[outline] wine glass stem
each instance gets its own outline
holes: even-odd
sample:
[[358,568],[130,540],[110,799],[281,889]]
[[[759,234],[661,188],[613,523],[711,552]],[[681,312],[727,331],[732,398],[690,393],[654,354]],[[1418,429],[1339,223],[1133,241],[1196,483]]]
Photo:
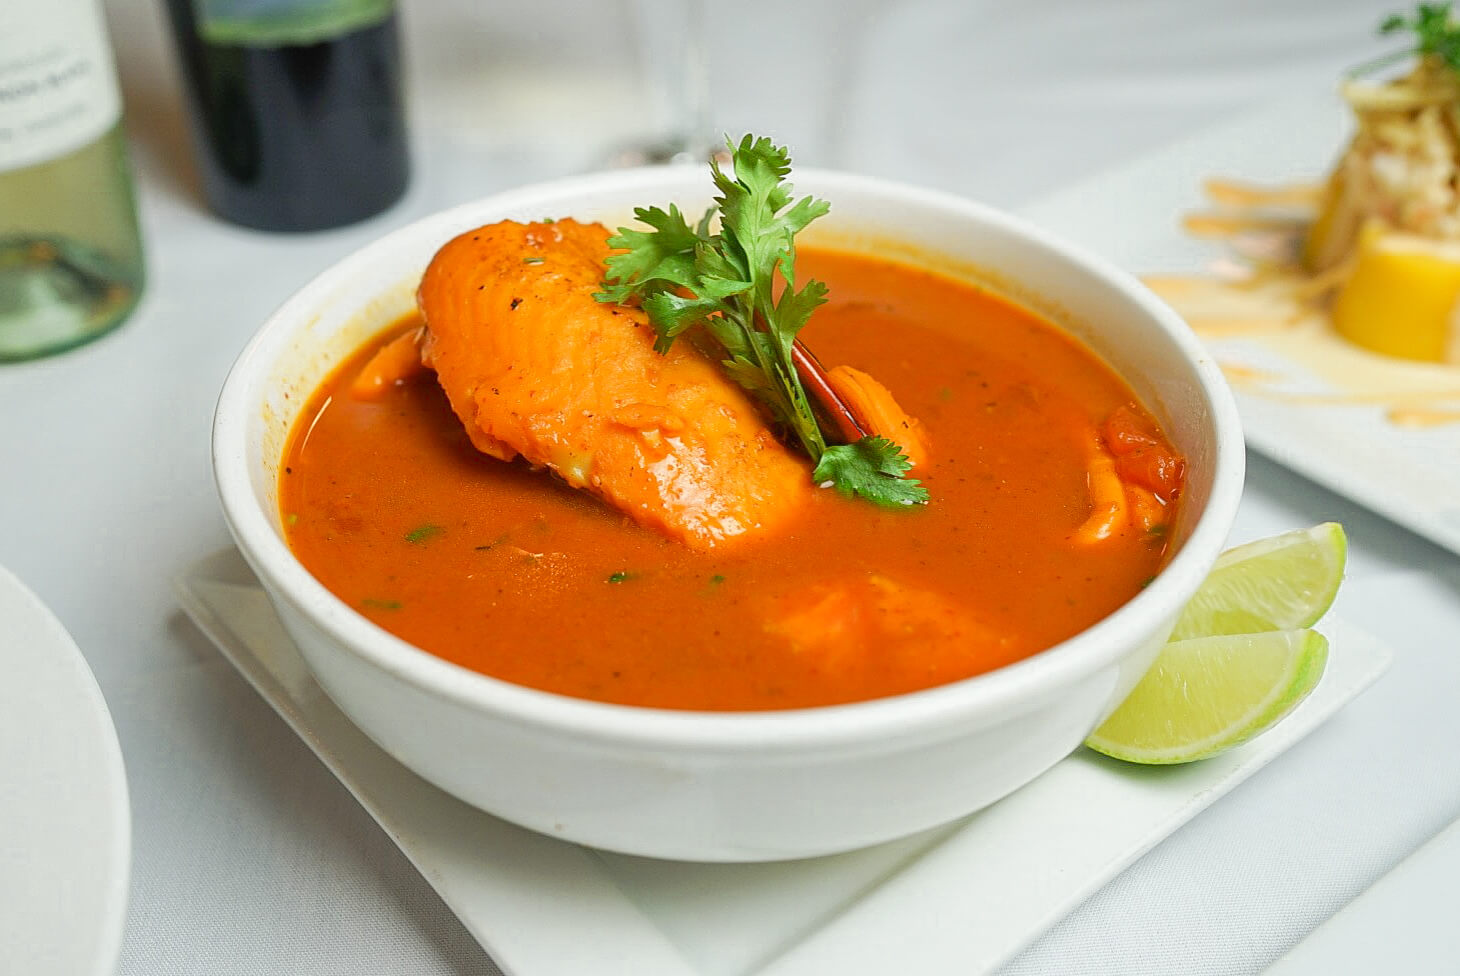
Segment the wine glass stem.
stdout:
[[709,106],[708,52],[706,46],[706,0],[635,0],[636,35],[644,78],[661,118],[661,131],[656,144],[645,148],[649,158],[659,161],[704,161],[711,149]]
[[685,35],[683,47],[683,82],[678,100],[678,112],[676,141],[681,145],[680,154],[692,161],[704,161],[713,149],[710,132],[708,78],[708,53],[705,47],[705,0],[683,0],[685,7]]

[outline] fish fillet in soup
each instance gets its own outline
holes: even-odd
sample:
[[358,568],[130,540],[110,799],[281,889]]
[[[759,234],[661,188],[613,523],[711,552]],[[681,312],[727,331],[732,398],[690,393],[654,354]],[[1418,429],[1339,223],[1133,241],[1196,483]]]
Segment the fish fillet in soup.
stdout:
[[564,220],[548,223],[499,222],[458,236],[439,251],[423,275],[417,299],[425,323],[424,356],[477,449],[506,461],[520,455],[532,464],[548,467],[569,484],[597,495],[635,520],[695,548],[710,548],[734,538],[771,531],[791,519],[813,490],[806,464],[777,440],[747,395],[689,343],[676,343],[666,356],[653,350],[655,332],[639,309],[600,304],[592,298],[602,277],[608,231],[600,225]]

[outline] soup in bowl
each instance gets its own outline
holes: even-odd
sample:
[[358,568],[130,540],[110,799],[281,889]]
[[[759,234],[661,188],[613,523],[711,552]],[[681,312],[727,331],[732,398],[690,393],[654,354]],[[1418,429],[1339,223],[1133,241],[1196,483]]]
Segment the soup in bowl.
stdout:
[[[265,324],[229,374],[214,423],[214,469],[227,523],[319,683],[365,733],[422,777],[491,814],[572,841],[643,856],[726,861],[787,859],[861,847],[943,823],[1004,797],[1077,747],[1141,677],[1222,547],[1240,495],[1244,453],[1236,414],[1219,372],[1176,316],[1129,277],[1009,217],[959,198],[838,173],[798,172],[797,189],[831,201],[831,213],[798,236],[797,280],[824,279],[831,294],[801,335],[822,359],[874,373],[906,411],[892,426],[930,500],[881,508],[812,482],[810,463],[785,459],[735,390],[667,418],[619,396],[608,419],[589,401],[616,368],[630,384],[661,368],[628,329],[648,328],[637,308],[584,308],[590,337],[622,327],[627,345],[601,363],[592,353],[521,379],[534,354],[510,352],[461,380],[444,324],[451,315],[500,321],[500,329],[557,330],[552,314],[535,315],[530,255],[485,281],[446,279],[432,261],[448,242],[466,251],[498,221],[518,247],[577,232],[581,223],[632,224],[634,206],[674,203],[692,215],[709,205],[713,189],[700,169],[610,173],[517,190],[435,215],[387,236],[314,279]],[[520,420],[537,396],[569,398],[555,413],[598,439],[690,441],[704,423],[757,434],[704,469],[761,507],[687,519],[675,498],[639,498],[633,453],[614,482],[615,447],[535,457],[540,431]],[[423,306],[437,369],[358,397],[361,371],[393,336],[418,330]],[[1126,441],[1185,465],[1179,493],[1113,481]],[[697,370],[698,347],[683,346],[665,369]]]

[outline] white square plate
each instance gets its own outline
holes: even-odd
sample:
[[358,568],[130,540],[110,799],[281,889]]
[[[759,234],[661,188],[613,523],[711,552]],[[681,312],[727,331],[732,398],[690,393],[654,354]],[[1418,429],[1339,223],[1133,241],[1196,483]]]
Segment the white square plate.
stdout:
[[1311,731],[1383,673],[1391,654],[1365,633],[1330,616],[1321,626],[1332,642],[1328,669],[1315,692],[1280,726],[1236,750],[1203,763],[1165,768],[1130,766],[1081,750],[1010,797],[972,816],[911,838],[844,855],[778,864],[709,865],[656,861],[597,852],[520,829],[464,804],[420,779],[380,750],[344,716],[314,681],[262,592],[231,549],[202,562],[175,583],[183,609],[384,828],[505,972],[517,976],[805,976],[914,973],[985,974],[1010,957],[1139,856]]
[[[1331,338],[1315,351],[1310,335],[1280,334],[1206,341],[1218,363],[1238,365],[1275,378],[1269,390],[1235,388],[1248,444],[1276,461],[1454,551],[1460,552],[1460,422],[1405,429],[1387,420],[1383,397],[1356,396],[1333,380],[1336,365],[1345,376],[1382,376],[1382,386],[1414,393],[1433,393],[1435,405],[1460,412],[1460,368],[1407,362],[1371,354]],[[1181,216],[1208,207],[1202,199],[1202,182],[1212,176],[1256,183],[1315,183],[1323,180],[1350,132],[1349,111],[1336,94],[1283,100],[1075,185],[1020,210],[1023,217],[1136,273],[1202,271],[1222,254],[1221,244],[1192,238],[1181,230]]]

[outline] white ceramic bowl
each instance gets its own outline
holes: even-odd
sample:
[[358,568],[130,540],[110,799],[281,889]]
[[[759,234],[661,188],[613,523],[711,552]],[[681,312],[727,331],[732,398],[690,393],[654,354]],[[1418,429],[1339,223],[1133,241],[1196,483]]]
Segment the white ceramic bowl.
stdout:
[[412,306],[416,282],[437,247],[461,231],[495,220],[567,216],[626,224],[635,205],[676,201],[688,213],[700,213],[712,195],[707,173],[698,167],[614,172],[519,189],[437,214],[391,234],[328,269],[285,303],[264,325],[232,369],[217,407],[213,444],[215,473],[226,521],[322,687],[375,742],[421,776],[477,807],[532,829],[581,843],[628,853],[689,860],[750,861],[803,857],[873,844],[951,820],[1004,797],[1076,749],[1139,679],[1223,545],[1239,500],[1244,468],[1243,444],[1234,404],[1218,370],[1180,320],[1130,276],[1013,218],[963,199],[846,174],[798,171],[796,188],[831,201],[831,214],[807,231],[807,240],[912,256],[955,273],[971,274],[1056,320],[1099,352],[1132,384],[1191,463],[1175,555],[1155,581],[1113,615],[1052,649],[994,672],[929,690],[864,703],[770,713],[694,713],[592,703],[516,686],[449,664],[381,630],[328,592],[289,552],[281,533],[275,486],[286,433],[308,396],[343,356]]

